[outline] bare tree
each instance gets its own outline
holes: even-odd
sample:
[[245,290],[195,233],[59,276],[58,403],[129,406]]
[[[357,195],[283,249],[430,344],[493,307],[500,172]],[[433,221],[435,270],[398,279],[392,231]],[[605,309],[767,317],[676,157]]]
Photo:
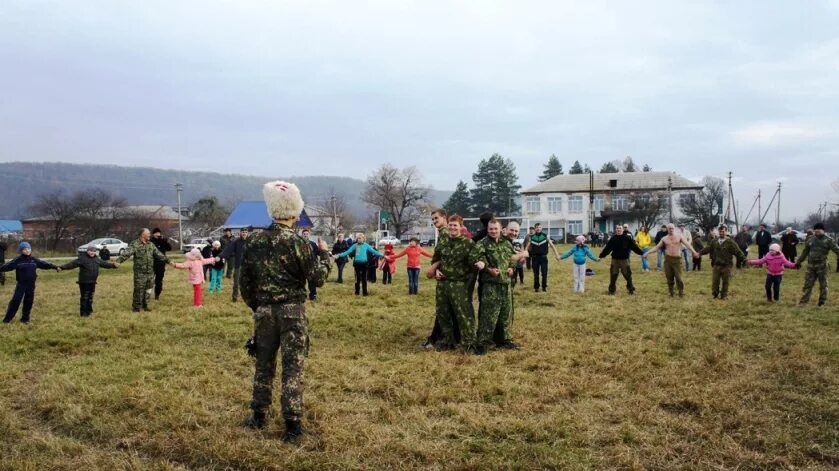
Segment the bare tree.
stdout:
[[362,195],[362,200],[371,206],[386,211],[389,215],[389,227],[393,228],[395,235],[399,237],[421,220],[422,214],[420,205],[427,197],[429,189],[423,185],[419,171],[413,166],[400,170],[389,164],[384,164],[375,172],[368,176],[365,189]]
[[75,226],[79,235],[88,238],[93,238],[107,235],[114,226],[121,210],[126,206],[125,198],[115,196],[108,192],[100,189],[95,189],[91,191],[81,191],[74,194],[71,201],[75,212]]
[[703,190],[695,194],[694,198],[686,198],[679,201],[680,208],[685,217],[680,221],[686,224],[690,224],[702,228],[706,234],[719,224],[721,214],[723,210],[722,203],[727,191],[725,183],[722,179],[707,176],[702,179]]
[[668,209],[668,201],[666,192],[643,192],[645,193],[638,192],[631,194],[629,200],[630,208],[628,212],[630,218],[638,221],[640,225],[649,229],[657,224],[664,216]]
[[225,221],[230,213],[230,209],[222,205],[215,196],[206,196],[196,201],[191,207],[193,225],[197,226],[206,231],[212,230],[224,224]]
[[48,242],[51,246],[51,250],[55,250],[62,239],[70,236],[70,230],[75,219],[75,209],[72,203],[72,199],[65,196],[61,190],[37,196],[35,203],[30,208],[31,212],[41,217],[47,218],[51,224],[51,228],[47,236]]
[[322,208],[324,214],[329,215],[322,226],[328,234],[334,237],[338,232],[352,228],[356,223],[355,218],[349,209],[346,196],[335,191],[334,187],[330,187],[327,195],[319,201],[319,207]]

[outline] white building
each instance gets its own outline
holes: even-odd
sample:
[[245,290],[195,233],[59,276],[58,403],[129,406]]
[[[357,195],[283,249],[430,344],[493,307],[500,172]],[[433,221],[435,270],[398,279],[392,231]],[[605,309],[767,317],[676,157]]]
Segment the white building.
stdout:
[[[563,238],[567,234],[577,235],[596,231],[611,232],[616,224],[629,224],[633,231],[637,229],[638,223],[631,211],[633,202],[641,198],[659,198],[668,199],[672,209],[674,221],[682,217],[679,201],[686,198],[694,198],[696,193],[702,189],[701,185],[671,172],[631,172],[627,173],[607,173],[560,175],[522,191],[523,199],[522,213],[525,224],[532,225],[539,222],[550,237]],[[670,208],[668,206],[663,215],[664,220],[669,219]]]

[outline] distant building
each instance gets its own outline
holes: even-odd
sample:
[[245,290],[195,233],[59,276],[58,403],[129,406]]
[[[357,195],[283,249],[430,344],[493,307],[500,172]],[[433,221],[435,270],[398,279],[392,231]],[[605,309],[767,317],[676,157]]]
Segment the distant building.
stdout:
[[[77,238],[99,237],[112,235],[122,237],[128,237],[136,234],[136,231],[143,227],[152,228],[156,227],[171,235],[177,231],[178,217],[178,212],[170,206],[162,205],[138,205],[118,208],[106,208],[102,210],[100,216],[91,221],[77,221],[70,224],[63,232],[61,238],[75,243]],[[27,239],[50,239],[54,237],[55,227],[55,218],[51,216],[37,216],[24,219],[22,223],[23,237]],[[181,216],[182,221],[188,221],[189,217]]]
[[0,220],[0,236],[5,237],[21,236],[23,229],[22,222],[18,220]]
[[[631,172],[627,173],[594,173],[592,183],[589,174],[559,175],[522,191],[523,198],[522,213],[525,224],[532,225],[539,221],[550,237],[561,238],[568,234],[577,235],[597,231],[610,233],[617,224],[629,224],[633,231],[637,229],[638,223],[632,211],[633,202],[639,199],[650,198],[670,198],[663,204],[672,204],[673,219],[677,220],[682,217],[679,201],[696,196],[703,186],[672,172]],[[664,213],[663,220],[669,219],[669,207]]]

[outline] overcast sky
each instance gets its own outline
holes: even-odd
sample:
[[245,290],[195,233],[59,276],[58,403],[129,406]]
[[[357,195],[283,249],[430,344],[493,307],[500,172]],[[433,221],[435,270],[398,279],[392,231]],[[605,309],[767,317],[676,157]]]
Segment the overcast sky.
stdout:
[[416,165],[436,189],[453,189],[460,178],[469,182],[479,160],[497,152],[515,161],[523,187],[533,185],[549,155],[555,153],[566,168],[576,159],[598,169],[604,161],[632,156],[637,163],[695,178],[734,172],[738,200],[747,211],[758,188],[770,197],[780,180],[784,185],[782,217],[802,216],[826,200],[839,201],[830,184],[839,177],[839,1],[584,1],[506,2],[364,1],[70,1],[4,0],[0,5],[0,160],[101,163],[265,175],[339,175],[363,178],[385,162],[400,166]]

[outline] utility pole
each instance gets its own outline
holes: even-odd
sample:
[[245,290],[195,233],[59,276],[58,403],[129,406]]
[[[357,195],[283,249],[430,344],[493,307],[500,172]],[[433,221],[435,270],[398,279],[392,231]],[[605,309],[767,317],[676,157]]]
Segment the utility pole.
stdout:
[[336,196],[332,194],[331,198],[332,214],[332,224],[333,232],[332,236],[337,237],[338,228],[337,225],[337,219],[336,200]]
[[761,191],[762,190],[758,189],[757,196],[757,207],[759,220],[758,221],[758,226],[761,222],[762,224],[761,202]]
[[673,221],[673,212],[672,189],[672,177],[668,176],[668,184],[667,188],[668,194],[669,219],[669,220],[672,224]]
[[182,216],[181,193],[183,189],[183,185],[179,183],[175,183],[175,187],[177,195],[178,213],[179,240],[179,250],[182,251],[183,243]]
[[778,200],[776,210],[776,218],[775,225],[777,230],[780,230],[780,218],[781,196],[781,187],[782,185],[780,181],[778,184],[777,196],[778,194]]

